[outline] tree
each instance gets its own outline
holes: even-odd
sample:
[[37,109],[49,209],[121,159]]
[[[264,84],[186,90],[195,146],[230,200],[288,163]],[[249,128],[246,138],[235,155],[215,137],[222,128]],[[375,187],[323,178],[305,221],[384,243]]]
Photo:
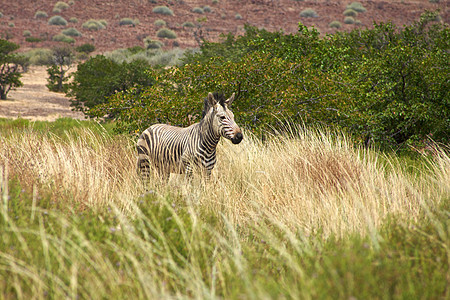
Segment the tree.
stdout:
[[23,84],[20,80],[21,76],[20,67],[22,72],[24,71],[26,64],[24,57],[13,52],[19,48],[20,46],[9,41],[0,39],[0,100],[6,100],[8,92],[12,89],[23,86]]
[[66,46],[67,47],[60,47],[53,49],[53,63],[47,70],[49,75],[47,87],[50,91],[61,92],[66,92],[68,89],[68,85],[66,82],[69,80],[70,76],[66,76],[66,74],[70,68],[73,62],[74,58],[72,49]]
[[67,95],[72,98],[71,104],[77,110],[81,111],[90,116],[89,110],[95,106],[106,102],[108,97],[118,92],[124,91],[136,85],[149,86],[153,85],[154,81],[153,77],[147,72],[148,64],[145,60],[138,60],[128,63],[118,63],[102,55],[98,55],[91,58],[84,63],[78,65],[77,70],[73,75],[73,82],[69,85],[69,89]]

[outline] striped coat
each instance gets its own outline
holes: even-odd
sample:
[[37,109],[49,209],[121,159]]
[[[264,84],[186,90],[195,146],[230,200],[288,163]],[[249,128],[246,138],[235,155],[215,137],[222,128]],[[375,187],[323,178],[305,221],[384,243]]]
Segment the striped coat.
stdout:
[[171,173],[186,173],[190,176],[195,168],[199,168],[204,173],[209,176],[216,163],[216,148],[221,136],[229,139],[235,144],[239,144],[243,137],[241,130],[234,120],[234,116],[229,107],[234,99],[234,93],[228,100],[220,95],[209,93],[204,104],[203,118],[200,122],[184,128],[162,124],[156,124],[149,127],[141,134],[137,143],[138,161],[138,170],[143,177],[148,177],[152,167],[163,177],[167,177]]

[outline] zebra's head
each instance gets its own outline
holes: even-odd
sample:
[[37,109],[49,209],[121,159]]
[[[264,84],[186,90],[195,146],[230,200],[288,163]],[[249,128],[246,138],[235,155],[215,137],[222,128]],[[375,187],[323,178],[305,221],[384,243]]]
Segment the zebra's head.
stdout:
[[234,115],[229,108],[234,100],[236,95],[233,93],[230,98],[226,99],[223,95],[209,93],[207,99],[205,99],[205,103],[204,116],[209,113],[211,113],[212,123],[212,127],[216,134],[228,139],[232,141],[233,144],[238,144],[242,141],[243,137],[240,127],[235,123],[234,119]]

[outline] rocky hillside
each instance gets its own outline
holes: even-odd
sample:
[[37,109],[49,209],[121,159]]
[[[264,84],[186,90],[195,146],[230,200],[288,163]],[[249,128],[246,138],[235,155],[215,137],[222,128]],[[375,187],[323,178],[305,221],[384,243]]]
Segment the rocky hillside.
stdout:
[[[162,41],[166,48],[179,47],[196,47],[201,39],[216,40],[223,33],[241,33],[246,23],[272,31],[281,29],[289,33],[296,31],[298,22],[318,28],[322,33],[332,33],[337,30],[350,30],[358,26],[370,26],[375,22],[386,22],[390,20],[397,24],[408,24],[417,19],[424,10],[440,9],[442,21],[450,24],[450,10],[448,0],[396,0],[392,1],[372,0],[360,0],[364,11],[347,13],[351,19],[345,21],[344,12],[352,0],[272,0],[178,0],[66,0],[62,1],[50,0],[0,0],[0,36],[21,45],[21,50],[38,47],[50,47],[58,43],[53,40],[55,36],[70,28],[76,45],[87,43],[94,44],[98,52],[139,45],[144,47],[144,38]],[[157,33],[160,28],[170,29],[176,35],[170,38],[158,37]],[[50,19],[55,16],[60,16],[67,21],[67,25],[52,25]],[[87,23],[91,19],[103,24],[103,29],[95,28]],[[329,26],[332,21],[338,21],[341,27],[337,29]],[[154,9],[158,6],[165,6],[161,14]]]

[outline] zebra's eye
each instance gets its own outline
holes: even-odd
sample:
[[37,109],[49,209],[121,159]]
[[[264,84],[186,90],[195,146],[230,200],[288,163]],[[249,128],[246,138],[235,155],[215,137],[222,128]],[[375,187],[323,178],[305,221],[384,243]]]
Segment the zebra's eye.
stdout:
[[220,119],[223,120],[225,119],[225,116],[219,116]]

